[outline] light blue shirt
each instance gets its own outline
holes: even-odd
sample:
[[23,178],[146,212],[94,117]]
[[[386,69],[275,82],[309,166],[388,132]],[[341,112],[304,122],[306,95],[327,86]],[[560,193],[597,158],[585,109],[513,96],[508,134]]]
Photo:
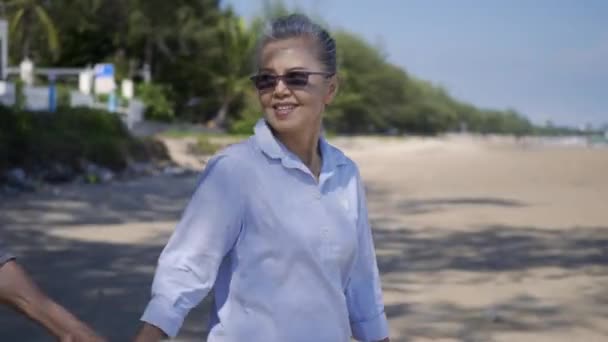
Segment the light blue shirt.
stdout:
[[224,149],[211,159],[205,169],[196,190],[181,219],[160,257],[152,287],[152,297],[141,319],[158,327],[172,338],[177,334],[187,313],[214,288],[215,304],[211,312],[209,341],[235,342],[250,341],[311,341],[326,342],[349,341],[351,336],[360,341],[376,341],[388,337],[388,328],[362,182],[356,165],[340,151],[320,138],[322,168],[318,182],[305,165],[276,139],[264,121],[260,119],[255,128],[255,134],[247,140]]

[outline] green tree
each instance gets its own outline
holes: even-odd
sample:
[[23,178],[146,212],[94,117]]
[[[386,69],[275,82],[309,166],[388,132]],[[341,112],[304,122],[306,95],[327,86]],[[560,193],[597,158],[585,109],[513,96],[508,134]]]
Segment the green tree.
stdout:
[[127,17],[127,33],[125,45],[133,45],[142,47],[143,53],[142,60],[143,64],[152,67],[155,61],[155,57],[160,53],[162,57],[171,60],[175,57],[169,41],[173,38],[176,28],[179,30],[180,25],[176,25],[177,21],[177,13],[176,8],[181,9],[178,2],[151,0],[131,0],[129,3],[129,11]]
[[126,14],[128,10],[126,6],[126,1],[116,0],[54,0],[48,2],[48,12],[55,23],[58,33],[61,38],[61,50],[56,58],[46,53],[41,55],[41,64],[62,67],[80,67],[109,60],[119,48],[116,42],[116,36],[124,37],[126,29]]
[[256,38],[254,34],[248,29],[243,20],[229,13],[220,20],[217,39],[218,44],[214,52],[214,57],[216,61],[215,67],[210,69],[210,78],[217,90],[220,98],[220,106],[214,118],[215,125],[219,127],[224,127],[230,107],[238,97],[242,96],[247,89],[251,87],[249,77],[252,73],[252,68],[251,57],[254,52]]
[[[325,122],[327,129],[331,131],[359,133],[378,130],[386,126],[385,119],[387,113],[397,100],[391,97],[393,93],[391,86],[394,86],[402,75],[390,75],[389,68],[381,55],[364,40],[354,35],[344,31],[339,31],[334,34],[338,50],[339,77],[340,87],[335,101],[328,109]],[[400,96],[403,93],[396,91]],[[378,107],[381,103],[382,107]]]
[[5,5],[9,14],[10,22],[9,30],[13,41],[18,42],[21,53],[21,58],[30,57],[32,41],[39,30],[43,30],[44,38],[47,42],[49,50],[53,56],[57,56],[60,49],[59,38],[55,24],[47,12],[45,1],[39,0],[12,0]]
[[[230,9],[221,8],[219,0],[9,0],[4,1],[10,18],[13,49],[24,56],[34,53],[37,64],[78,67],[101,62],[115,63],[118,78],[137,77],[137,71],[146,65],[150,67],[153,83],[138,87],[138,94],[145,97],[150,105],[149,115],[157,119],[208,122],[240,132],[248,132],[259,116],[256,94],[247,78],[253,71],[251,60],[255,46],[255,39],[266,20],[298,11],[279,0],[264,0],[259,17],[247,25]],[[328,131],[359,134],[391,132],[421,134],[435,134],[467,128],[469,132],[516,134],[563,132],[563,128],[537,129],[525,117],[513,110],[486,110],[454,98],[441,86],[417,78],[402,67],[390,63],[381,48],[350,32],[341,30],[332,33],[337,42],[340,86],[336,100],[328,107],[324,124]],[[318,16],[313,15],[314,21],[324,23]],[[58,36],[62,37],[60,50]]]

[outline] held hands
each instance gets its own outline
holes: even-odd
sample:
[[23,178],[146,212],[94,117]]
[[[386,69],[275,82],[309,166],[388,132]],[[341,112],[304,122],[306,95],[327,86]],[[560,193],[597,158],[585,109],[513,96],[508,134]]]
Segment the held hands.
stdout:
[[64,333],[57,338],[61,342],[106,342],[106,339],[98,335],[91,329],[85,326],[80,326],[82,327],[77,327],[71,330]]
[[106,342],[106,340],[100,336],[94,335],[70,334],[68,334],[63,336],[58,340],[61,342]]

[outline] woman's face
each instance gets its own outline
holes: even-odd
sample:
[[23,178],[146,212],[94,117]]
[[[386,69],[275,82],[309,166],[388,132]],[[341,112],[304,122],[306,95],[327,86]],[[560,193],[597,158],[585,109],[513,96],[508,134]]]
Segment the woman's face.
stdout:
[[[336,92],[337,84],[335,76],[329,78],[324,75],[309,75],[307,86],[288,86],[282,78],[274,87],[263,90],[258,90],[258,96],[267,121],[277,133],[310,133],[320,129],[321,115],[326,105],[331,102]],[[259,74],[282,75],[292,71],[315,72],[323,72],[324,68],[317,57],[317,48],[311,39],[299,38],[294,38],[270,42],[263,47],[261,53]]]

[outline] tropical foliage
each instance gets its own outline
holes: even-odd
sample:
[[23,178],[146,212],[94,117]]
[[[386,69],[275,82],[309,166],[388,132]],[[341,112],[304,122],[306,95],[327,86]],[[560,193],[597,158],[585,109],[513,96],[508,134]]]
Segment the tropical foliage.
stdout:
[[[11,62],[16,65],[24,56],[31,55],[37,65],[79,67],[101,62],[115,63],[118,78],[133,78],[143,83],[144,70],[150,70],[151,84],[138,87],[138,93],[149,105],[149,118],[164,120],[183,120],[212,124],[237,132],[249,132],[259,115],[258,105],[248,77],[254,70],[251,61],[257,36],[264,19],[289,12],[287,7],[277,1],[266,1],[259,18],[248,24],[218,0],[11,0],[3,7],[11,28]],[[481,133],[507,133],[520,135],[534,133],[534,127],[525,117],[514,110],[486,110],[453,98],[441,87],[415,77],[402,68],[388,62],[381,51],[355,34],[345,31],[333,31],[338,44],[340,89],[338,97],[328,110],[325,123],[327,129],[337,133],[395,133],[433,134],[464,129]]]

